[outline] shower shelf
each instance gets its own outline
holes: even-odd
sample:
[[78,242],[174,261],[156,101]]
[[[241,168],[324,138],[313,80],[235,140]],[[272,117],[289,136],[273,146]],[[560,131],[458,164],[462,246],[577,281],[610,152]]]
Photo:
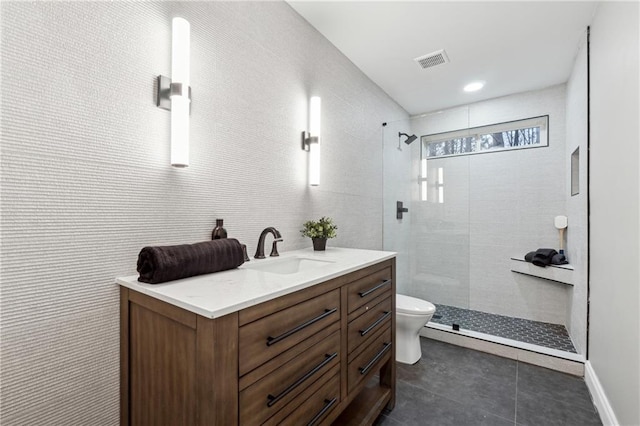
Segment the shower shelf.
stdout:
[[518,257],[511,257],[510,264],[510,269],[514,272],[537,277],[569,285],[574,285],[573,276],[573,272],[574,268],[569,264],[561,265],[550,265],[546,267],[539,267],[525,261],[524,258]]

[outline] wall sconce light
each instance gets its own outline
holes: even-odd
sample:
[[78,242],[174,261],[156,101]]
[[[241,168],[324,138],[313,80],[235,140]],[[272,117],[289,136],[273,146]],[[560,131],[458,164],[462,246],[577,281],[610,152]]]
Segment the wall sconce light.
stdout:
[[309,132],[303,131],[302,134],[302,149],[309,152],[309,184],[313,186],[318,186],[320,182],[320,140],[321,118],[321,98],[316,96],[310,98],[309,113]]
[[171,111],[171,166],[180,168],[189,167],[189,118],[191,97],[190,78],[190,23],[182,18],[172,18],[172,79],[161,75],[157,77],[157,106]]

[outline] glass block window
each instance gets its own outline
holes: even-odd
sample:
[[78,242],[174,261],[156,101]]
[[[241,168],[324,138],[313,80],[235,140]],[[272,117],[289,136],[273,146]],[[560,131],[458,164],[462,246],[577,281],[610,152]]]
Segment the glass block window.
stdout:
[[527,119],[459,130],[443,133],[421,136],[422,152],[422,158],[446,157],[527,148],[548,146],[548,116],[541,116]]

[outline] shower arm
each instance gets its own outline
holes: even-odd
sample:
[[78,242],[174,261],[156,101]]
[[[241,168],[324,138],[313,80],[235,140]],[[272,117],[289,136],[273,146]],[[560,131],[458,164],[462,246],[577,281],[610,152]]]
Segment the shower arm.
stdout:
[[410,144],[417,139],[417,137],[414,133],[414,135],[410,135],[406,133],[399,132],[398,135],[399,142],[398,143],[398,150],[402,151],[401,146],[401,142],[400,138],[403,136],[405,136],[407,138],[404,142],[408,145]]

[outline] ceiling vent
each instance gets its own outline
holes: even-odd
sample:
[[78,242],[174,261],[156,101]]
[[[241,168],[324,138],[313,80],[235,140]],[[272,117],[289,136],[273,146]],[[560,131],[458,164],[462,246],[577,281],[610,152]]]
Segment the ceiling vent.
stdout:
[[444,49],[442,49],[413,59],[415,60],[422,69],[432,68],[433,67],[450,62],[448,57]]

